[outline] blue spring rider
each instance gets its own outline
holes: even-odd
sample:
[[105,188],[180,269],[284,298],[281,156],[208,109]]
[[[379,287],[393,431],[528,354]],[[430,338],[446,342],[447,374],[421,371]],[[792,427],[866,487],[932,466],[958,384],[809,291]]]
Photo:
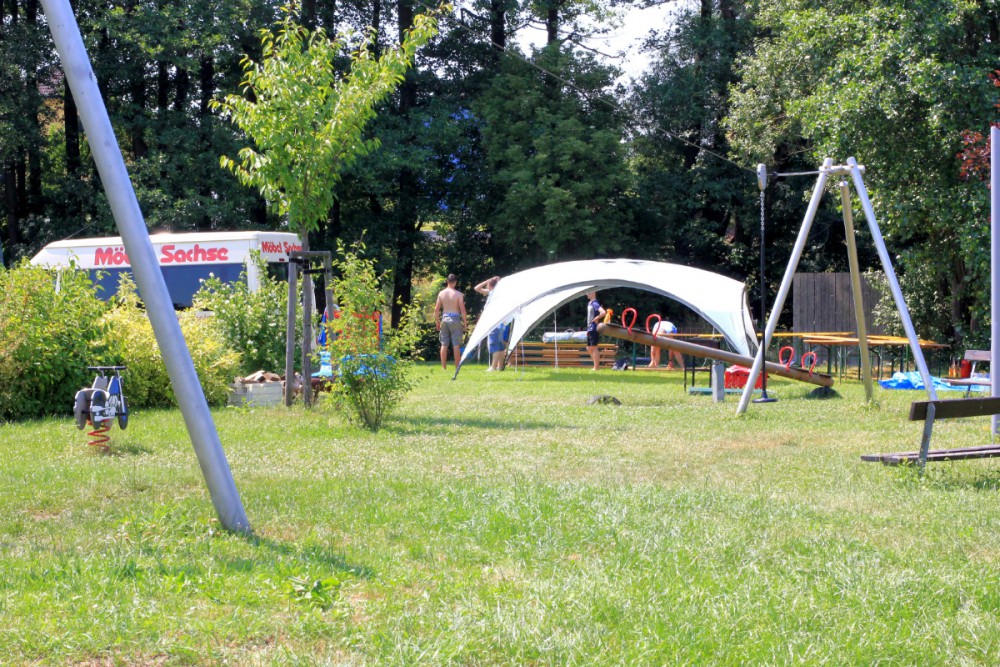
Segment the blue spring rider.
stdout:
[[78,429],[83,430],[89,423],[95,428],[87,434],[95,438],[88,444],[106,451],[110,448],[107,444],[110,438],[106,435],[115,419],[122,430],[127,429],[129,412],[127,402],[123,392],[122,379],[120,373],[126,366],[94,366],[87,369],[98,372],[91,387],[82,389],[76,393],[74,404],[74,415]]

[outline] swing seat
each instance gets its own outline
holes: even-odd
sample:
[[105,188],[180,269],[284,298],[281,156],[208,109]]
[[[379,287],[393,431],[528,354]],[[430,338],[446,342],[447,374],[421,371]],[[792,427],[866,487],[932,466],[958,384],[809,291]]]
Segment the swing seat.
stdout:
[[926,461],[946,461],[996,457],[1000,456],[1000,445],[934,450],[929,449],[934,421],[938,419],[945,419],[995,415],[1000,413],[1000,398],[984,398],[954,399],[915,402],[911,404],[909,421],[925,421],[920,451],[864,455],[860,458],[865,461],[894,465],[917,462],[922,470]]

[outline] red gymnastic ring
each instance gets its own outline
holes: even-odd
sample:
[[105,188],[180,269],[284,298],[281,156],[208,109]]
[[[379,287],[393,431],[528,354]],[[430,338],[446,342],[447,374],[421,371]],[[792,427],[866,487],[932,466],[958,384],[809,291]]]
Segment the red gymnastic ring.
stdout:
[[806,362],[807,358],[811,358],[811,363],[809,364],[808,371],[811,376],[813,374],[813,370],[817,363],[817,356],[816,352],[808,352],[803,354],[801,360],[801,364],[803,368],[806,366]]
[[[637,312],[634,308],[630,307],[624,310],[621,317],[621,322],[624,327],[631,333],[633,327],[636,321],[637,317]],[[631,312],[631,319],[626,324],[626,316],[630,314]]]

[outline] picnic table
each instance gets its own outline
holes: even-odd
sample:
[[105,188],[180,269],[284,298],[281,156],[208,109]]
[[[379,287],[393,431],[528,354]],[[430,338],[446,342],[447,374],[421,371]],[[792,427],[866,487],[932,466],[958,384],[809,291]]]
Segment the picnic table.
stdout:
[[[850,349],[859,347],[860,341],[856,335],[819,333],[804,333],[799,335],[804,344],[825,347],[827,351],[827,372],[831,374],[835,355],[839,375],[843,378]],[[867,340],[870,351],[876,357],[879,379],[881,379],[883,365],[887,354],[890,362],[890,372],[894,372],[897,359],[901,371],[909,362],[909,341],[906,337],[881,335],[868,335]],[[949,346],[931,340],[917,339],[921,349],[927,350],[944,349]],[[898,355],[893,353],[893,348],[899,349]]]

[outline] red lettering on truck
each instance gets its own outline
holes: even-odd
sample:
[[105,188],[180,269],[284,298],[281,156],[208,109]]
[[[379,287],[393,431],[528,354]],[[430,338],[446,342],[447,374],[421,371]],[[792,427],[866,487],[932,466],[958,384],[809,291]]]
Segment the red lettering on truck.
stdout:
[[229,257],[229,249],[225,247],[203,247],[198,244],[187,250],[177,249],[175,245],[169,244],[161,247],[160,265],[205,262],[226,262]]
[[95,248],[94,266],[116,266],[129,265],[128,257],[122,246],[117,247]]

